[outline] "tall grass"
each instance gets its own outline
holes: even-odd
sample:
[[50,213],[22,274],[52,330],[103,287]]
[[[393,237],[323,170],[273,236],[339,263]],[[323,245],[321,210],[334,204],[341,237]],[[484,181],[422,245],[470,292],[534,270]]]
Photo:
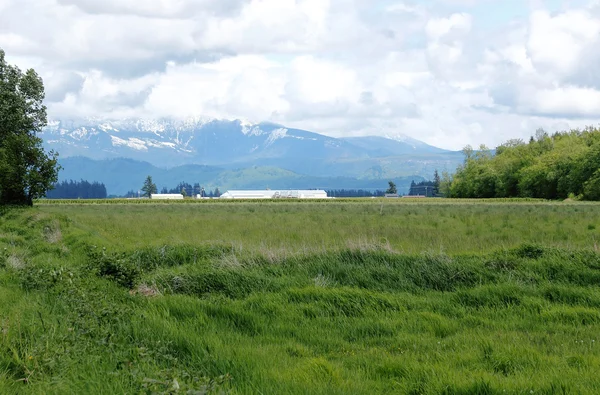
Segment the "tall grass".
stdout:
[[[12,210],[0,216],[0,393],[379,393],[447,394],[544,393],[600,393],[600,337],[600,255],[592,245],[597,229],[588,229],[598,220],[600,206],[527,204],[445,205],[418,204],[381,206],[362,202],[328,204],[245,204],[69,206],[45,206],[30,210]],[[214,225],[209,230],[198,226],[207,220]]]
[[287,254],[301,251],[318,253],[351,247],[385,246],[400,253],[418,253],[422,251],[433,251],[453,254],[471,252],[487,252],[503,248],[510,248],[527,242],[544,245],[590,249],[598,248],[600,235],[600,204],[492,203],[475,204],[471,202],[457,203],[438,200],[421,204],[390,199],[386,200],[369,199],[352,201],[339,200],[322,203],[291,202],[281,203],[248,202],[201,204],[41,206],[40,212],[64,217],[64,223],[80,228],[86,236],[95,235],[95,242],[128,249],[164,245],[210,243],[225,244],[241,250],[268,254],[273,251]]

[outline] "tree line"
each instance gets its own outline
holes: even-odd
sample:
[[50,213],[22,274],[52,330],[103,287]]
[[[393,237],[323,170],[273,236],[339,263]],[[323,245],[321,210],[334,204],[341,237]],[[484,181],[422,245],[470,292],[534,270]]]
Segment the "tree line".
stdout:
[[[184,181],[180,181],[174,188],[161,187],[160,194],[181,194],[185,197],[190,196],[194,197],[198,195],[205,197],[218,197],[222,194],[218,187],[213,190],[207,190],[198,183],[190,184]],[[150,175],[146,177],[146,178],[139,192],[132,190],[128,191],[124,197],[128,198],[141,197],[149,197],[153,194],[159,193],[156,185],[153,181]]]
[[497,148],[494,153],[484,145],[476,152],[469,146],[464,148],[465,160],[453,176],[444,172],[440,185],[441,192],[446,196],[460,198],[492,198],[525,197],[551,199],[562,199],[571,198],[589,200],[600,200],[600,129],[589,127],[582,130],[574,130],[554,133],[550,135],[540,128],[527,143],[519,139],[509,140]]
[[173,188],[169,189],[167,187],[163,187],[160,193],[180,193],[186,196],[195,196],[200,195],[203,197],[218,197],[222,194],[218,187],[213,190],[207,190],[198,183],[191,184],[186,182],[182,181]]
[[77,181],[70,180],[66,182],[66,180],[54,185],[53,188],[46,193],[46,197],[50,199],[103,199],[107,197],[107,191],[104,184],[95,181],[91,183],[85,180]]
[[326,190],[327,196],[332,197],[346,197],[350,198],[361,197],[380,197],[384,196],[385,192],[381,190],[377,190],[373,191],[372,190],[356,189],[332,189],[330,190]]
[[[207,190],[198,183],[191,184],[183,181],[179,183],[173,188],[161,187],[160,194],[182,194],[185,196],[195,196],[199,195],[203,197],[220,197],[221,193],[220,189],[217,187],[213,190],[209,189]],[[335,197],[379,197],[384,196],[385,192],[380,190],[373,191],[361,189],[331,189],[326,191],[328,196]],[[139,193],[131,190],[124,196],[129,198],[141,196],[148,197],[154,193],[159,193],[155,183],[153,181],[151,176],[147,176]]]
[[[435,170],[434,175],[434,180],[432,181],[425,180],[417,183],[412,179],[411,184],[409,190],[408,196],[415,196],[436,197],[441,196],[439,192],[441,179],[439,175],[437,170]],[[389,181],[389,186],[385,193],[387,195],[397,195],[398,193],[396,185],[393,181]]]
[[409,191],[408,196],[418,196],[435,197],[439,196],[439,181],[435,181],[438,179],[437,173],[437,169],[434,177],[434,181],[423,181],[416,183],[412,180]]

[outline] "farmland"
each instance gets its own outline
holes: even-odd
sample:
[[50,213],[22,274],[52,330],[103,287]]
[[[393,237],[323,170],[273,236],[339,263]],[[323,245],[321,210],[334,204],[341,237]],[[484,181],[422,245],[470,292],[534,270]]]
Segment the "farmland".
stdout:
[[375,393],[441,393],[452,394],[507,393],[600,393],[600,288],[600,204],[578,202],[360,199],[307,202],[222,202],[172,203],[40,202],[32,209],[3,210],[0,215],[0,393]]

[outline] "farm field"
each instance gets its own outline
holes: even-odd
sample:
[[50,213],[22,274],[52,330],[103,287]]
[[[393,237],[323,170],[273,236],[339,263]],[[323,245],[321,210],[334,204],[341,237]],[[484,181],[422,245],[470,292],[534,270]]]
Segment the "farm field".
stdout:
[[338,393],[489,394],[527,394],[600,393],[600,203],[509,201],[341,199],[315,202],[226,202],[118,204],[43,201],[31,209],[0,210],[0,393],[133,393],[334,394]]

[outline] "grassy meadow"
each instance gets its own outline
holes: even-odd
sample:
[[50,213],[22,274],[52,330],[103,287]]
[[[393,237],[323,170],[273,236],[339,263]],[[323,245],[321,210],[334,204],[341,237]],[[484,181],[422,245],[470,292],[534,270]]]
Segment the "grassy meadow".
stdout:
[[32,209],[3,209],[0,218],[0,393],[288,394],[404,393],[417,394],[600,394],[600,204],[570,202],[343,199],[317,202],[225,202],[118,204],[42,201]]

